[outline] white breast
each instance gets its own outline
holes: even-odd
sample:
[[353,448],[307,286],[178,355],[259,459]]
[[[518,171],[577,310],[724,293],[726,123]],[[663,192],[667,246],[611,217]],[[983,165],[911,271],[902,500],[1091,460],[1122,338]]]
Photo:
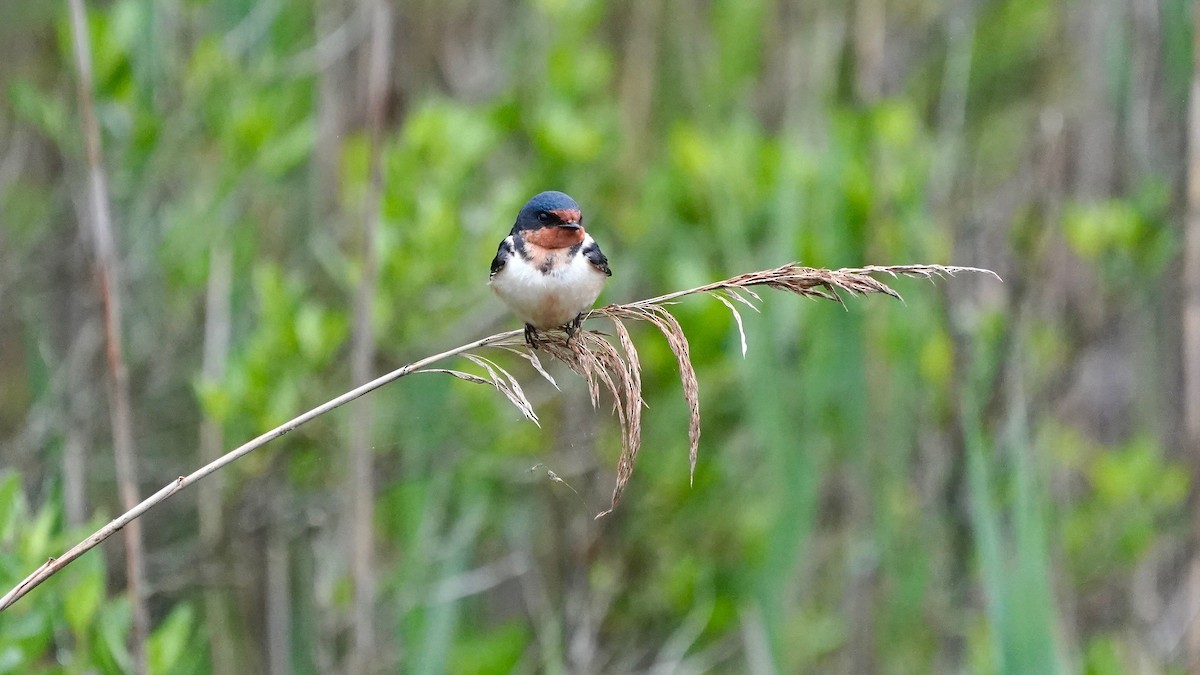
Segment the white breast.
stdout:
[[489,282],[494,291],[521,319],[539,329],[556,328],[568,323],[581,313],[591,308],[607,280],[607,275],[594,268],[578,250],[567,260],[567,251],[557,252],[559,259],[549,272],[543,272],[514,253]]

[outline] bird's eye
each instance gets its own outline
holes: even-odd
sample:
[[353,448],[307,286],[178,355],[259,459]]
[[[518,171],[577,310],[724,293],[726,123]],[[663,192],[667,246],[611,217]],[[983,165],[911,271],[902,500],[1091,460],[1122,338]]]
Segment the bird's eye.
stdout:
[[543,211],[539,212],[537,218],[542,223],[549,223],[551,220],[551,215],[547,212]]

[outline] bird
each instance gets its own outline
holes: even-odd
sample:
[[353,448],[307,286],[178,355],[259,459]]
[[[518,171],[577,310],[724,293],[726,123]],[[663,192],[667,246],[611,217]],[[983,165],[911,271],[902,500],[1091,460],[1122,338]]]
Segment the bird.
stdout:
[[533,196],[519,212],[509,234],[501,242],[490,267],[489,286],[519,319],[525,322],[524,338],[531,349],[537,349],[537,331],[560,328],[566,331],[569,341],[578,332],[584,315],[592,307],[611,273],[607,259],[592,236],[586,232],[580,205],[568,195],[558,191],[546,191]]

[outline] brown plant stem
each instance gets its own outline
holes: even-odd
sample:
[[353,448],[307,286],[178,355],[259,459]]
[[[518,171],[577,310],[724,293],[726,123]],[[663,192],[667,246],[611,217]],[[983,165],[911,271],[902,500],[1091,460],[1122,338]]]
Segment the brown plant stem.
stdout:
[[[207,386],[217,386],[226,373],[231,330],[232,253],[227,242],[221,241],[211,246],[205,305],[205,318],[201,381]],[[236,661],[231,639],[226,592],[212,583],[204,591],[205,624],[210,638],[210,656],[214,673],[231,673],[236,671]],[[212,556],[217,551],[223,528],[222,498],[224,493],[224,483],[218,478],[200,487],[198,497],[198,515],[201,545],[206,556]],[[202,420],[199,432],[201,461],[210,462],[220,457],[225,446],[224,431],[220,420],[206,414]]]
[[[1188,147],[1186,167],[1187,180],[1183,283],[1183,340],[1185,453],[1193,459],[1193,481],[1200,479],[1200,378],[1200,32],[1200,5],[1192,5],[1193,33],[1193,71],[1190,89],[1187,129]],[[1193,614],[1186,632],[1187,661],[1190,672],[1200,668],[1200,623]],[[1200,554],[1193,552],[1190,568],[1190,603],[1194,608],[1200,600]],[[1193,548],[1200,539],[1200,497],[1193,493],[1191,501],[1192,538]]]
[[[120,267],[111,220],[106,175],[104,170],[99,127],[95,116],[93,99],[92,54],[83,0],[68,0],[73,47],[78,76],[78,91],[88,167],[90,223],[104,315],[107,349],[109,403],[119,497],[124,509],[133,509],[138,501],[137,466],[133,444],[133,427],[128,376],[122,349]],[[132,613],[131,652],[132,666],[135,673],[146,673],[145,644],[149,630],[149,619],[143,595],[144,583],[143,547],[140,525],[135,522],[125,534],[127,581]]]
[[[580,331],[581,339],[569,339],[560,331],[543,333],[549,351],[586,378],[595,404],[600,381],[613,393],[625,434],[613,499],[614,508],[632,471],[640,429],[640,364],[621,319],[648,320],[664,333],[682,368],[686,360],[686,341],[678,324],[664,306],[685,295],[726,294],[726,305],[738,316],[734,302],[754,306],[745,296],[759,298],[753,287],[765,286],[803,296],[842,302],[841,292],[857,295],[877,293],[899,298],[899,294],[870,274],[882,274],[930,279],[962,272],[977,272],[997,276],[991,271],[977,268],[928,265],[880,266],[834,270],[812,268],[791,264],[777,268],[740,275],[726,280],[631,303],[610,305],[592,311],[587,318],[602,317],[613,320],[625,358],[596,332]],[[75,559],[180,490],[308,422],[378,388],[447,358],[463,355],[488,372],[487,378],[456,371],[441,370],[464,379],[494,385],[533,421],[537,422],[517,380],[490,360],[468,352],[486,346],[503,347],[527,358],[538,372],[549,379],[535,353],[520,349],[525,345],[521,329],[492,335],[413,362],[357,387],[272,429],[186,476],[179,477],[57,558],[50,559],[0,598],[0,612]],[[696,396],[694,371],[690,380],[684,372],[685,395],[690,401]],[[700,431],[691,429],[694,456],[694,445]]]
[[267,675],[289,675],[294,672],[292,633],[292,598],[289,543],[285,518],[288,489],[286,476],[277,476],[272,479],[276,484],[271,491],[265,550],[265,578],[266,594],[265,607]]
[[[391,54],[392,14],[390,6],[382,0],[364,0],[364,7],[372,26],[366,69],[367,130],[370,141],[370,175],[362,206],[362,274],[355,299],[351,372],[352,382],[368,379],[374,367],[376,345],[372,322],[372,309],[375,301],[379,262],[378,247],[382,177],[381,149]],[[353,409],[349,433],[351,469],[348,482],[350,550],[354,589],[352,625],[354,638],[349,658],[349,673],[370,672],[375,649],[374,619],[376,587],[374,563],[374,465],[371,443],[372,413],[370,404],[362,404]]]

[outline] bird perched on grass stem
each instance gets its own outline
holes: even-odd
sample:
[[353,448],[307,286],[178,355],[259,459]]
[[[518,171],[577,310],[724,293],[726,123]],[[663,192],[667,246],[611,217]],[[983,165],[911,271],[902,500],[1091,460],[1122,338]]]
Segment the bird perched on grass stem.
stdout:
[[563,328],[570,338],[578,331],[584,314],[591,308],[611,273],[606,258],[592,237],[585,231],[580,206],[563,192],[549,191],[533,196],[520,211],[510,233],[501,243],[491,265],[489,285],[514,313],[525,322],[525,340],[530,347],[537,349],[537,330]]

